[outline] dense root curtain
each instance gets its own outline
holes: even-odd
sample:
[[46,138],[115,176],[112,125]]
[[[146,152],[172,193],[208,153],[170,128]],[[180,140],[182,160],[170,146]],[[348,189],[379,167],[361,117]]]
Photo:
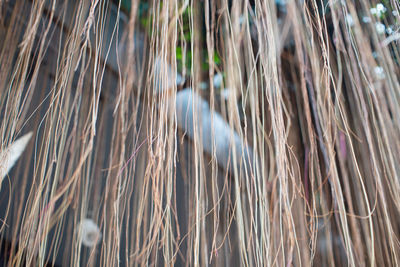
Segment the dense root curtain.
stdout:
[[399,5],[397,1],[273,1],[251,0],[78,1],[41,0],[37,1],[0,1],[0,77],[1,193],[0,204],[1,258],[11,266],[47,265],[132,266],[146,265],[211,266],[395,266],[399,265],[400,158],[399,21]]

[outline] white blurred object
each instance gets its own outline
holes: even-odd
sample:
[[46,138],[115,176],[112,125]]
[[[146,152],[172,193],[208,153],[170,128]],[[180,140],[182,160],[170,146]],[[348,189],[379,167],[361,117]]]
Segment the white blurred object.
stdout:
[[375,74],[378,79],[381,80],[385,78],[385,76],[384,69],[380,66],[376,66],[374,69]]
[[382,14],[386,12],[387,9],[386,8],[382,3],[378,3],[376,6],[376,9],[378,14]]
[[202,90],[204,90],[208,89],[208,86],[206,82],[202,82],[199,84],[199,88]]
[[226,100],[228,99],[230,94],[230,90],[227,88],[226,88],[222,90],[221,93],[221,97]]
[[210,154],[213,154],[213,143],[215,146],[215,150],[217,162],[226,170],[233,170],[233,159],[236,159],[236,162],[239,166],[244,164],[248,167],[252,164],[253,152],[249,146],[244,144],[244,142],[239,136],[217,112],[211,112],[208,103],[191,89],[187,88],[177,93],[176,98],[176,111],[177,125],[186,132],[189,137],[193,140],[195,136],[195,130],[196,128],[197,134],[201,139],[204,151]]
[[377,22],[375,25],[376,29],[378,33],[378,34],[382,34],[385,33],[386,27],[383,23]]
[[213,82],[214,87],[216,88],[220,88],[222,85],[223,79],[223,75],[220,73],[216,73],[218,74],[214,75]]
[[393,26],[390,26],[386,28],[386,33],[390,35],[394,33],[394,31],[392,27]]
[[370,23],[371,22],[371,18],[368,16],[363,16],[362,19],[363,22],[366,23]]
[[382,46],[386,46],[390,44],[391,42],[398,41],[400,38],[400,33],[394,33],[390,35],[390,36],[381,42]]
[[354,26],[354,22],[353,17],[349,14],[347,14],[345,19],[349,27],[353,27]]
[[25,149],[29,141],[32,136],[32,132],[30,132],[16,140],[3,151],[0,152],[0,186],[2,181],[7,174],[14,165]]
[[80,242],[84,245],[88,247],[92,247],[96,245],[100,240],[102,236],[99,227],[95,224],[93,220],[87,218],[82,220],[79,224],[80,236]]
[[184,83],[184,78],[172,68],[171,67],[165,60],[160,57],[157,57],[154,63],[154,88],[155,92],[160,93],[161,93],[162,89],[167,90],[171,89],[174,85],[179,85]]
[[382,3],[379,3],[376,5],[377,6],[370,9],[371,14],[375,15],[379,18],[385,13],[387,9],[386,8]]

